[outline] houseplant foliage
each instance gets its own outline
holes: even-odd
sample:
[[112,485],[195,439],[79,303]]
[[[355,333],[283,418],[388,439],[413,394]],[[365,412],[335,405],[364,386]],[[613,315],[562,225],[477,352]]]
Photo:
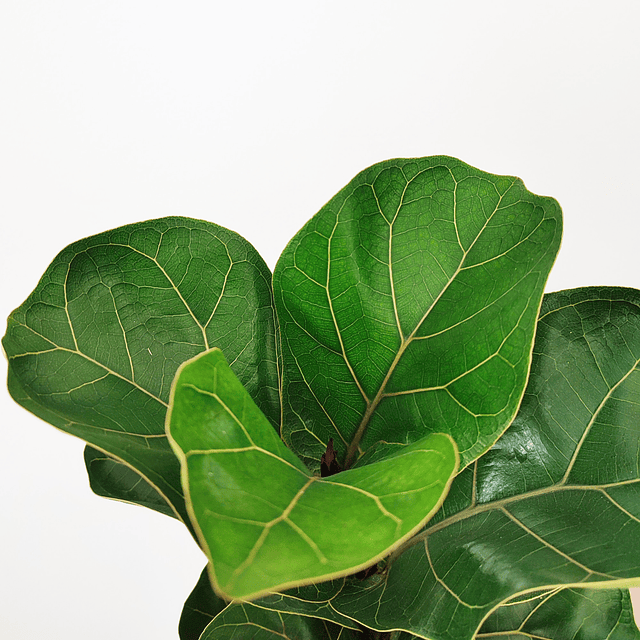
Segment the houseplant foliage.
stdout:
[[72,244],[56,257],[27,301],[11,314],[3,343],[9,362],[8,386],[14,400],[51,424],[88,441],[85,458],[92,488],[99,495],[138,504],[183,520],[208,558],[207,567],[186,603],[180,625],[180,638],[407,638],[460,639],[477,637],[640,638],[631,611],[627,587],[640,584],[640,407],[640,293],[631,289],[593,287],[542,295],[561,239],[561,211],[555,200],[529,193],[519,179],[488,174],[447,156],[382,162],[362,172],[321,209],[287,245],[272,275],[249,242],[216,224],[184,218],[165,218],[122,227]]

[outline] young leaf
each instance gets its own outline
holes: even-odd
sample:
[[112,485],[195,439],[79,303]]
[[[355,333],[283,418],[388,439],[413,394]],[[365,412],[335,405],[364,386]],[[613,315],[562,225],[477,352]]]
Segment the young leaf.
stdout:
[[417,441],[431,432],[448,432],[456,441],[464,467],[490,447],[513,419],[526,384],[536,319],[545,283],[559,246],[562,225],[560,208],[555,200],[530,194],[519,179],[485,173],[450,157],[391,160],[377,164],[359,174],[306,224],[285,249],[274,271],[274,294],[282,334],[284,439],[295,451],[316,468],[329,438],[335,438],[336,448],[347,453],[340,461],[347,469],[361,453],[380,441],[405,444]]
[[331,600],[335,610],[378,630],[402,628],[419,636],[437,640],[470,640],[495,609],[519,594],[543,588],[599,585],[608,588],[640,586],[640,381],[640,291],[619,288],[586,288],[546,295],[541,311],[529,384],[516,420],[491,450],[456,478],[444,506],[427,528],[392,556],[387,574],[362,582],[352,580]]
[[166,439],[164,424],[170,387],[177,367],[185,360],[215,345],[224,348],[232,363],[232,367],[275,427],[279,425],[280,415],[274,315],[269,270],[253,247],[238,235],[212,223],[174,217],[125,226],[73,243],[56,257],[29,298],[10,315],[3,345],[9,360],[9,390],[17,402],[54,426],[80,437],[141,475],[180,517],[188,523],[179,477],[179,465]]
[[182,480],[192,521],[210,563],[210,574],[215,590],[228,599],[248,599],[284,588],[353,573],[382,558],[400,543],[415,533],[439,507],[458,468],[458,454],[450,435],[432,434],[382,461],[325,478],[311,475],[301,461],[287,448],[226,363],[221,351],[213,348],[180,366],[173,385],[166,425],[170,441],[182,464]]
[[500,607],[486,620],[481,629],[475,636],[476,640],[491,640],[543,638],[550,640],[603,640],[640,640],[640,632],[635,623],[628,590],[610,589],[560,589],[534,594],[528,594]]
[[235,640],[239,638],[251,638],[251,640],[358,640],[360,634],[355,632],[350,629],[319,619],[270,611],[256,607],[248,603],[234,603],[221,612],[207,627],[199,640]]

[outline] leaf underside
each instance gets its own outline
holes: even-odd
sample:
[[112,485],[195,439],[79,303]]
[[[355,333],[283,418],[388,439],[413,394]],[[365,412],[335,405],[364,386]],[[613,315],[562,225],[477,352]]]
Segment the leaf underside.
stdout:
[[278,589],[352,573],[378,560],[418,530],[439,507],[459,466],[455,444],[448,435],[431,434],[383,461],[323,478],[311,475],[304,465],[284,444],[228,366],[222,353],[215,348],[183,364],[175,378],[167,420],[169,438],[182,464],[182,476],[192,520],[209,561],[212,583],[218,592],[229,599],[249,599]]

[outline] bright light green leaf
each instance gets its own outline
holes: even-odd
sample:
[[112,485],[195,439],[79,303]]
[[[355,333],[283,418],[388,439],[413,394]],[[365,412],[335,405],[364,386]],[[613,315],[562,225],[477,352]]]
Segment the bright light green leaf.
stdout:
[[331,602],[336,610],[376,629],[402,628],[416,635],[434,640],[469,640],[496,609],[519,594],[543,588],[589,586],[621,588],[640,585],[640,291],[617,288],[586,288],[546,295],[538,324],[530,381],[516,420],[491,450],[457,477],[441,510],[425,529],[391,557],[388,573],[362,582],[350,580]]
[[630,597],[628,590],[610,589],[560,589],[523,596],[497,609],[485,622],[476,636],[476,640],[529,640],[533,638],[555,640],[640,640],[640,632],[635,624]]
[[220,594],[231,599],[247,599],[284,588],[353,573],[378,560],[417,531],[439,507],[458,468],[458,457],[454,442],[449,435],[431,434],[383,461],[326,478],[311,475],[299,459],[284,444],[228,366],[222,353],[216,348],[183,364],[175,378],[167,420],[170,441],[182,463],[182,480],[192,521],[209,560],[212,583]]
[[9,360],[9,388],[15,400],[56,427],[80,437],[139,473],[181,518],[188,521],[179,480],[179,465],[166,439],[164,424],[171,383],[178,366],[185,360],[215,345],[224,348],[235,371],[275,427],[280,419],[274,312],[268,269],[253,247],[238,235],[212,223],[174,217],[125,226],[73,243],[56,257],[29,298],[11,314],[3,344]]
[[361,635],[351,630],[326,621],[304,616],[286,614],[262,609],[247,603],[234,603],[229,606],[210,623],[201,636],[201,640],[236,640],[241,639],[262,640],[358,640]]
[[284,250],[274,272],[274,291],[283,344],[283,439],[301,456],[316,468],[330,437],[349,466],[357,456],[379,442],[408,444],[432,432],[447,432],[456,440],[464,467],[490,447],[514,418],[527,380],[535,325],[544,286],[559,247],[562,223],[557,201],[529,193],[519,179],[485,173],[447,156],[385,161],[360,173],[305,225]]

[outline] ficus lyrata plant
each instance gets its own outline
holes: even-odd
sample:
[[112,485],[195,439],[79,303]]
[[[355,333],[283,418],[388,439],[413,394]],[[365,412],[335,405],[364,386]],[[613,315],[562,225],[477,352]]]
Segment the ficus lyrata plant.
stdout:
[[30,412],[87,442],[85,458],[92,489],[99,495],[145,506],[183,521],[205,554],[208,563],[185,605],[179,628],[181,640],[231,638],[462,640],[476,638],[639,639],[627,590],[640,582],[640,291],[596,286],[542,295],[562,237],[561,209],[554,199],[531,194],[519,179],[485,173],[447,156],[385,161],[364,170],[333,198],[289,241],[272,274],[251,244],[233,232],[209,222],[174,216],[121,227],[74,243],[58,254],[29,298],[11,314],[3,343],[9,363],[8,383],[11,396]]

